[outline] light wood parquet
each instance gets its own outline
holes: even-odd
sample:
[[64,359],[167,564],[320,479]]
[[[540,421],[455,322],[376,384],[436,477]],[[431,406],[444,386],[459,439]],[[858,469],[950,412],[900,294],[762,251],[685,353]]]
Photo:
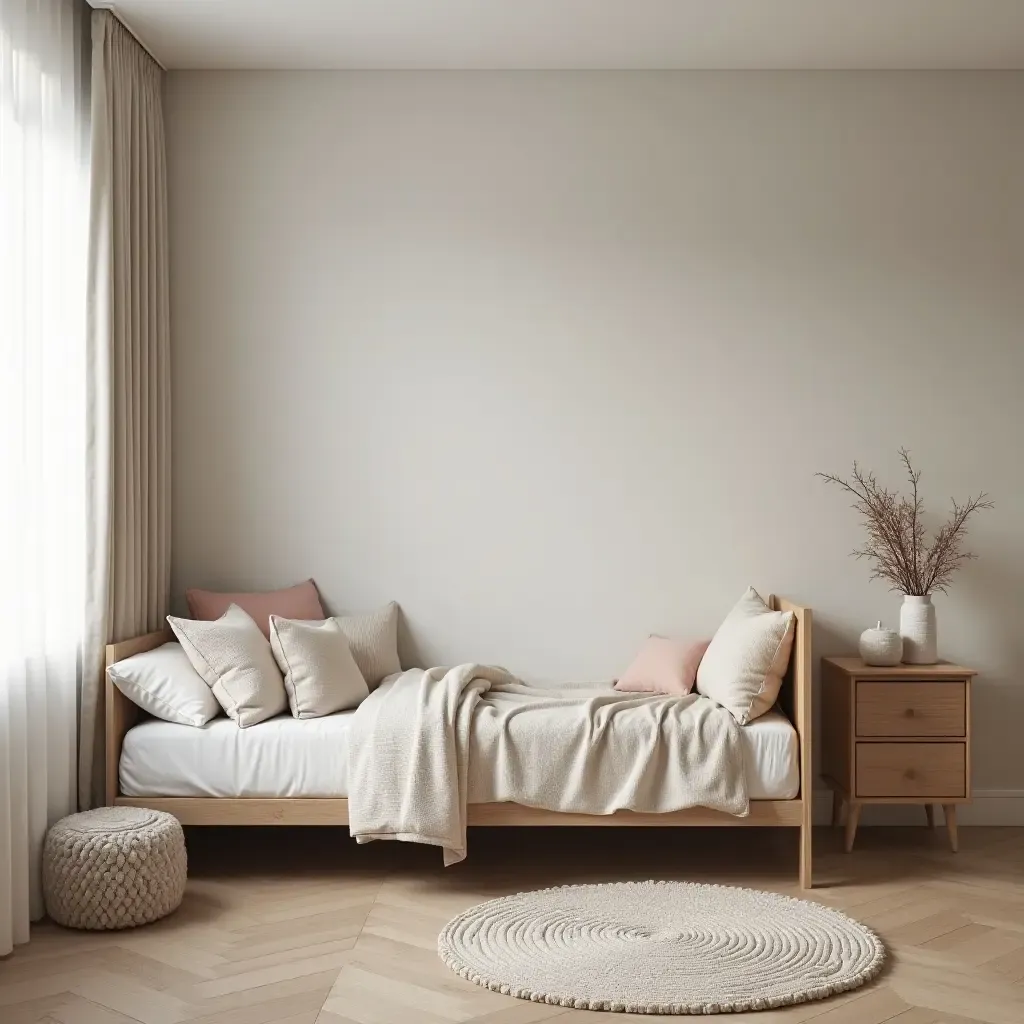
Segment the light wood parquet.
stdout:
[[839,833],[820,829],[816,838],[815,889],[807,895],[797,890],[795,836],[790,830],[638,829],[496,829],[471,832],[469,860],[445,870],[438,850],[391,843],[356,846],[342,829],[196,829],[189,833],[190,876],[184,905],[168,919],[135,931],[104,934],[71,932],[46,922],[35,928],[33,941],[0,963],[0,1022],[6,1024],[444,1024],[610,1023],[648,1018],[580,1011],[520,1001],[481,989],[446,970],[435,954],[436,933],[450,916],[477,902],[507,893],[570,882],[662,878],[746,885],[810,898],[841,909],[878,930],[891,952],[891,963],[877,983],[827,1001],[727,1019],[772,1024],[813,1020],[817,1024],[1024,1024],[1024,828],[963,828],[960,854],[949,853],[943,832],[924,829],[864,829],[853,855],[842,854]]

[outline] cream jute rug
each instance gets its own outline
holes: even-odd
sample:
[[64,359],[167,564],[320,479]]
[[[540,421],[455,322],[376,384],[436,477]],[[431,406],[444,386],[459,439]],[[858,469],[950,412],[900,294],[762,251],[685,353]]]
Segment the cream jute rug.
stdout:
[[505,897],[470,908],[449,922],[438,936],[440,958],[459,975],[489,989],[524,999],[584,1009],[639,1013],[698,1014],[760,1010],[819,999],[863,985],[881,970],[885,949],[871,930],[837,911],[809,902],[766,892],[716,885],[652,881],[557,887]]

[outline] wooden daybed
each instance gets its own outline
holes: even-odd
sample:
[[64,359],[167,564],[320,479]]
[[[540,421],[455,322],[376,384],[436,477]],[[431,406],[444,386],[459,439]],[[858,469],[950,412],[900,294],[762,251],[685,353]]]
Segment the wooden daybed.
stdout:
[[[541,810],[510,803],[469,804],[468,824],[490,826],[656,826],[787,827],[800,829],[799,877],[802,888],[812,887],[812,697],[811,610],[774,595],[768,599],[772,609],[793,612],[797,621],[792,655],[779,702],[799,736],[799,795],[789,800],[751,800],[749,816],[742,818],[714,810],[698,808],[669,813],[647,814],[623,811],[608,815],[573,814]],[[348,799],[314,798],[129,797],[120,793],[119,767],[125,733],[147,714],[138,707],[106,678],[106,734],[105,791],[107,804],[144,807],[170,812],[186,825],[348,825]],[[169,629],[106,646],[106,665],[111,664],[174,639]]]

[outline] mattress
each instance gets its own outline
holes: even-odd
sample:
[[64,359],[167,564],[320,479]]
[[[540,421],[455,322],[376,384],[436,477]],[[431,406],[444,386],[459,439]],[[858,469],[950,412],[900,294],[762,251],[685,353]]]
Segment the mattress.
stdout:
[[[201,728],[150,719],[130,729],[125,736],[120,763],[121,792],[127,796],[270,798],[304,797],[315,798],[348,797],[347,737],[352,711],[304,721],[283,715],[242,730],[230,719],[220,716]],[[799,795],[799,741],[795,729],[784,715],[774,710],[740,729],[750,799],[791,799]]]

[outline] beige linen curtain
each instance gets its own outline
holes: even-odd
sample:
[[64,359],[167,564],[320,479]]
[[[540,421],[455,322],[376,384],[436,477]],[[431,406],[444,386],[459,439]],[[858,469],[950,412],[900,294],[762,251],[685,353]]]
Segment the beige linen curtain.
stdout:
[[82,676],[79,802],[85,808],[102,802],[104,692],[103,645],[163,627],[168,607],[170,568],[170,362],[165,138],[159,66],[111,13],[92,12],[92,167],[88,301],[88,423],[89,493],[87,627]]

